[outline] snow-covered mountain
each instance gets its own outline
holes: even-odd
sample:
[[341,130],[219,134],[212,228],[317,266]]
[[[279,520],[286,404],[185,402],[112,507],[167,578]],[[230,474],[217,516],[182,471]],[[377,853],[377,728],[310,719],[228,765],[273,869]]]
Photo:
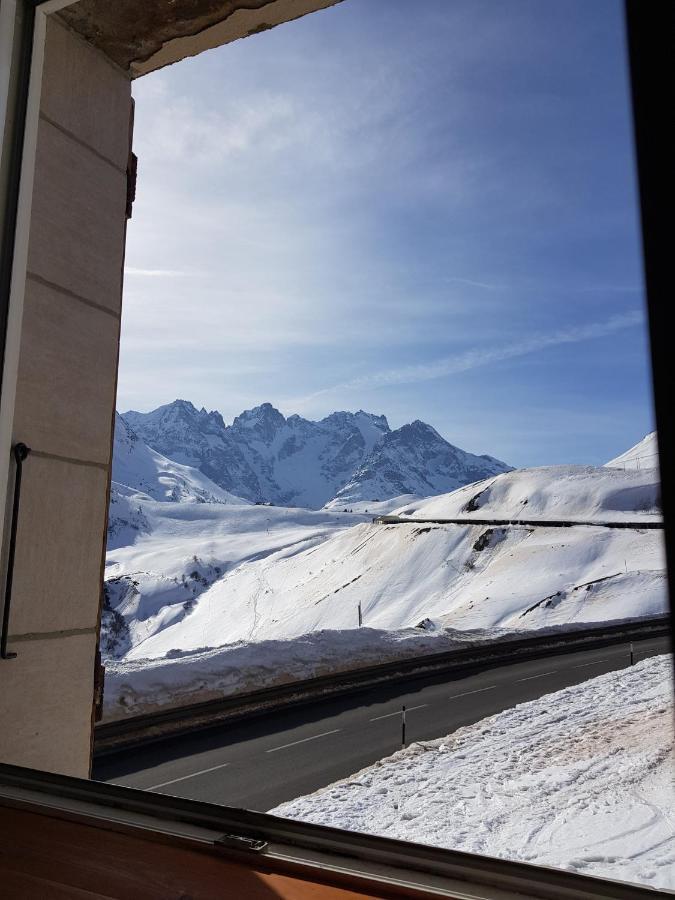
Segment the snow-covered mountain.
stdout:
[[268,402],[242,413],[227,427],[218,411],[199,410],[187,401],[177,400],[148,413],[124,412],[124,419],[149,446],[170,459],[198,469],[226,491],[254,502],[269,501],[282,506],[298,506],[317,509],[327,504],[338,507],[365,501],[383,501],[402,495],[428,496],[511,469],[492,457],[475,456],[449,444],[433,428],[418,421],[392,432],[385,416],[363,412],[336,412],[317,422],[293,415],[286,418]]
[[467,484],[508,471],[510,467],[495,458],[486,455],[477,456],[455,447],[442,438],[434,428],[417,420],[394,431],[389,431],[375,445],[351,479],[337,494],[330,506],[350,505],[364,501],[381,501],[393,496],[410,494],[425,497],[453,490]]
[[648,434],[640,441],[635,445],[620,455],[604,464],[607,467],[625,469],[643,469],[658,468],[659,463],[658,456],[658,441],[657,432],[655,431]]
[[147,446],[120,415],[116,412],[114,438],[113,466],[108,518],[107,546],[110,550],[134,544],[141,535],[148,535],[152,530],[151,520],[146,513],[146,504],[158,501],[162,504],[201,505],[208,504],[248,506],[250,501],[234,496],[212,481],[196,468],[175,462]]
[[115,425],[112,476],[113,483],[142,493],[155,500],[180,502],[187,501],[245,504],[245,500],[233,495],[211,480],[196,468],[178,463],[147,446],[124,419],[116,412]]

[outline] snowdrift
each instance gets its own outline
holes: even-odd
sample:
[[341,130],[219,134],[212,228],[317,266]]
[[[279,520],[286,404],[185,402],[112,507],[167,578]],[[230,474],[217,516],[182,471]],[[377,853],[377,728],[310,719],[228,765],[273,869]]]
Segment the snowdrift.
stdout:
[[[587,632],[588,624],[554,626],[533,630],[504,629],[462,630],[432,626],[426,622],[417,627],[391,631],[365,627],[348,630],[321,630],[284,640],[267,640],[254,643],[243,641],[216,647],[199,647],[193,650],[170,649],[163,657],[110,660],[106,666],[106,687],[104,701],[104,721],[110,722],[134,716],[239,696],[261,690],[384,664],[423,659],[435,655],[478,649],[481,654],[523,639],[535,639],[541,645],[554,647],[571,632]],[[614,624],[629,630],[642,621],[632,618]],[[602,628],[604,623],[593,623],[592,629]],[[515,655],[520,651],[511,647],[509,653]]]
[[339,782],[271,810],[271,815],[471,853],[569,869],[583,873],[670,890],[675,884],[675,835],[672,825],[672,810],[675,805],[671,658],[664,656],[643,661],[632,668],[610,673],[500,713],[436,741],[418,743]]

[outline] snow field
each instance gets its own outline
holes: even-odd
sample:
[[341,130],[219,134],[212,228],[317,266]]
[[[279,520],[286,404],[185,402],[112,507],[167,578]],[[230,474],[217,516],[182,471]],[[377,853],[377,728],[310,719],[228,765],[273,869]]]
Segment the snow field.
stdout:
[[662,537],[661,532],[578,527],[573,529],[444,525],[405,525],[359,524],[305,548],[296,543],[260,559],[240,564],[200,595],[189,615],[149,636],[130,651],[127,658],[160,657],[172,648],[191,649],[210,644],[292,638],[318,630],[350,630],[358,627],[358,608],[360,603],[364,624],[372,628],[392,630],[413,626],[426,618],[453,629],[536,628],[571,622],[593,622],[659,614],[667,609]]
[[474,853],[569,869],[587,874],[675,890],[675,809],[672,658],[663,655],[517,706],[439,740],[417,744],[320,791],[279,806],[272,814],[294,819]]
[[[105,571],[106,587],[112,607],[125,619],[129,632],[129,643],[124,645],[124,651],[132,650],[165,629],[180,628],[202,593],[226,574],[244,563],[280,552],[291,554],[312,546],[337,532],[363,520],[363,516],[332,512],[249,505],[233,505],[193,502],[171,503],[157,502],[133,493],[127,500],[124,519],[142,523],[128,544],[109,546]],[[198,636],[199,646],[230,643],[227,624],[220,623],[218,631],[203,630]],[[181,637],[173,632],[178,641],[170,647],[184,647]],[[120,512],[120,499],[114,508]],[[124,540],[125,532],[121,529],[119,534]]]

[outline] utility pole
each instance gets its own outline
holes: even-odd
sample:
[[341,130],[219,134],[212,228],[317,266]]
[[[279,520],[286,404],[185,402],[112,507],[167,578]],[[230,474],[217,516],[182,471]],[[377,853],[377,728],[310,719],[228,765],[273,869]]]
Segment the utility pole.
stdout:
[[358,623],[359,627],[362,627],[362,611],[361,602],[359,599],[358,606]]
[[401,719],[402,735],[401,739],[402,747],[404,750],[406,746],[406,708],[403,704],[401,714]]

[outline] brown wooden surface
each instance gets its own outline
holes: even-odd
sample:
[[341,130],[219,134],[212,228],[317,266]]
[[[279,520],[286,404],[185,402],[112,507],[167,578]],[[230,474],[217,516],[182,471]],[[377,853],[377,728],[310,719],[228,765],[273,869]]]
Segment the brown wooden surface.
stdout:
[[[237,900],[375,900],[386,897],[422,896],[402,890],[368,893],[335,884],[339,880],[348,885],[348,877],[308,870],[308,878],[331,880],[333,884],[319,884],[286,874],[265,872],[234,863],[219,852],[195,847],[152,840],[138,834],[122,833],[99,827],[0,805],[0,897],[4,900],[45,900],[123,898],[133,900],[210,900],[215,897]],[[260,865],[260,858],[252,857],[252,864]]]

